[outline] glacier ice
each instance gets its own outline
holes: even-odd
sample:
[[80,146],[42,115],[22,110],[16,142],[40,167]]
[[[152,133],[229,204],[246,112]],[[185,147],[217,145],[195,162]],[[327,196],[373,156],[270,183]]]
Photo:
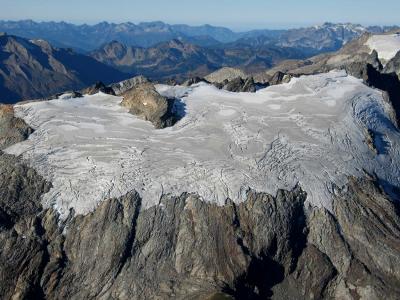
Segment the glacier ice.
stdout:
[[[168,193],[178,195],[184,192],[198,193],[203,200],[224,204],[228,197],[236,202],[244,201],[248,188],[274,194],[280,188],[291,189],[298,183],[308,194],[308,200],[312,205],[330,207],[334,185],[343,186],[350,176],[363,176],[368,172],[395,186],[400,186],[399,133],[388,117],[388,106],[379,90],[375,90],[363,85],[361,81],[339,70],[328,73],[292,79],[290,83],[269,87],[254,93],[231,93],[203,83],[190,87],[158,85],[157,89],[162,95],[181,98],[185,105],[185,116],[172,127],[155,130],[151,123],[137,118],[119,105],[122,98],[99,93],[81,98],[26,103],[14,106],[17,116],[22,118],[36,131],[26,140],[5,150],[9,153],[21,156],[45,178],[53,183],[53,187],[43,198],[43,205],[56,207],[64,218],[72,208],[79,214],[85,214],[93,210],[100,201],[122,195],[135,188],[142,196],[144,208],[158,204],[161,196]],[[366,142],[368,130],[385,138],[384,148],[373,152]],[[375,147],[383,147],[380,142]]]

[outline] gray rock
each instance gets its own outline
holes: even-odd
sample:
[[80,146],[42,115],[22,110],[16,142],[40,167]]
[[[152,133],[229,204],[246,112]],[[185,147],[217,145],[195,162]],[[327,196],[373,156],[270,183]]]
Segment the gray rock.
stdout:
[[14,116],[14,111],[13,106],[9,105],[4,105],[0,104],[0,150],[4,149],[14,144],[22,141],[26,139],[34,130],[28,126],[23,120]]
[[120,95],[124,93],[138,85],[141,84],[149,82],[148,79],[143,76],[135,76],[135,77],[122,81],[118,83],[115,83],[110,86],[113,90],[115,94],[116,95]]
[[174,99],[168,99],[160,95],[156,90],[153,84],[149,83],[144,83],[138,85],[122,94],[123,98],[121,105],[129,109],[129,112],[153,123],[156,128],[162,128],[173,125],[177,121],[178,117],[174,113]]
[[98,82],[93,85],[89,87],[82,90],[82,94],[85,94],[92,95],[100,92],[111,95],[115,95],[114,89],[111,87],[107,86],[102,82]]
[[277,71],[268,82],[271,85],[275,85],[283,83],[288,83],[292,77],[291,75],[283,73],[284,72]]
[[244,79],[240,78],[242,77],[238,77],[232,80],[225,79],[223,82],[219,83],[217,82],[213,83],[217,88],[222,89],[233,92],[250,92],[254,93],[257,89],[257,85],[255,83],[253,78],[251,77]]
[[397,52],[396,56],[387,63],[383,71],[385,73],[396,73],[400,81],[400,51],[398,52]]

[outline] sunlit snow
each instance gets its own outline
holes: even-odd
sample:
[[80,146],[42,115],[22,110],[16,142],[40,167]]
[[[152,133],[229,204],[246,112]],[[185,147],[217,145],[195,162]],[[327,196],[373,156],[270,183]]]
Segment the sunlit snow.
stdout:
[[[400,135],[386,115],[387,106],[380,91],[372,89],[341,71],[334,71],[330,73],[293,79],[290,83],[267,88],[254,93],[233,93],[219,90],[212,86],[203,83],[190,88],[161,85],[156,86],[160,93],[181,98],[185,105],[186,115],[173,127],[160,130],[153,127],[151,123],[137,118],[120,106],[121,98],[103,94],[99,94],[73,99],[63,99],[17,105],[15,109],[18,116],[23,118],[35,131],[28,140],[8,148],[7,152],[23,156],[31,166],[53,184],[53,188],[42,198],[45,206],[54,205],[65,218],[72,207],[79,214],[89,213],[101,200],[120,196],[134,188],[142,195],[144,208],[158,204],[161,194],[179,195],[184,192],[198,193],[204,200],[223,204],[227,197],[237,202],[243,201],[249,188],[274,194],[278,188],[292,189],[298,182],[308,194],[308,201],[315,205],[331,208],[333,185],[343,186],[347,181],[349,175],[364,176],[366,172],[377,175],[389,183],[399,186],[400,175],[399,154]],[[365,142],[367,128],[377,134],[381,142],[377,142],[378,154],[369,148]]]
[[383,59],[384,63],[392,59],[397,53],[400,49],[400,34],[392,34],[388,35],[373,35],[367,40],[366,44],[371,50],[376,50],[378,54],[379,59]]

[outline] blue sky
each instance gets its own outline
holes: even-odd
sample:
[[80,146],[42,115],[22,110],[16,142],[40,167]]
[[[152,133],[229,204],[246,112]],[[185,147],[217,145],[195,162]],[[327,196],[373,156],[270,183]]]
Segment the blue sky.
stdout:
[[282,1],[258,0],[248,0],[244,1],[230,0],[101,0],[0,0],[0,19],[7,20],[32,19],[37,21],[62,20],[77,23],[87,23],[91,24],[102,21],[119,22],[129,21],[134,22],[159,20],[171,23],[184,23],[196,25],[206,23],[225,26],[238,30],[258,28],[282,28],[302,26],[322,23],[326,21],[360,23],[364,25],[400,24],[400,0],[286,0]]

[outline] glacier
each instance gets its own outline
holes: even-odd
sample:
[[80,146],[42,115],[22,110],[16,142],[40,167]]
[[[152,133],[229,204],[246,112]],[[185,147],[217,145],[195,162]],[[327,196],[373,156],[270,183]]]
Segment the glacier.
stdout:
[[400,48],[400,33],[394,33],[396,34],[373,35],[367,40],[366,45],[372,50],[370,51],[376,50],[378,54],[378,58],[384,63],[386,63],[395,57]]
[[[155,129],[151,123],[138,118],[119,105],[123,98],[100,93],[72,99],[64,98],[55,100],[15,104],[15,114],[36,130],[27,140],[9,147],[5,152],[22,156],[25,161],[53,185],[51,190],[42,197],[44,207],[55,207],[65,219],[73,208],[76,214],[89,214],[102,200],[120,196],[134,189],[142,196],[144,209],[158,204],[163,194],[179,195],[185,192],[198,194],[203,200],[223,205],[228,198],[238,203],[245,200],[249,189],[274,194],[280,189],[292,189],[298,184],[308,193],[307,203],[332,209],[332,199],[336,188],[346,184],[350,176],[375,175],[388,185],[400,186],[400,133],[389,117],[391,108],[380,91],[366,86],[359,79],[349,76],[342,70],[323,74],[294,78],[289,83],[266,88],[253,93],[235,93],[219,90],[211,85],[201,83],[190,87],[157,85],[157,90],[163,95],[181,99],[185,107],[185,115],[176,125],[163,129]],[[371,138],[370,132],[374,135],[373,147],[368,142]]]

